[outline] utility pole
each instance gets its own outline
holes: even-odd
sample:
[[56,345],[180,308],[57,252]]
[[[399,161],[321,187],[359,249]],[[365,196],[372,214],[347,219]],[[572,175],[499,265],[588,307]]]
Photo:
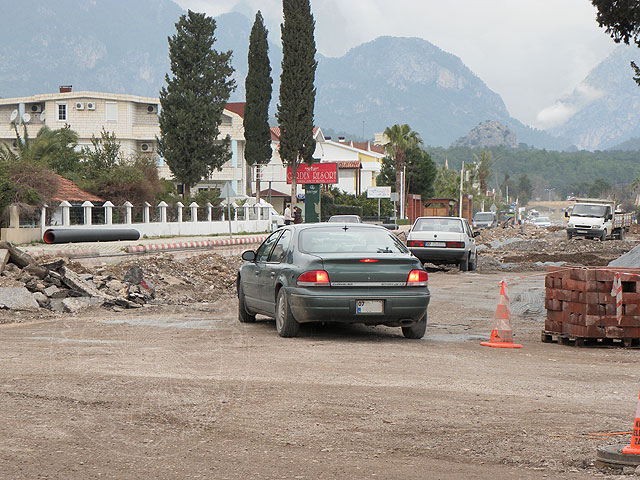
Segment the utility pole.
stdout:
[[460,176],[460,184],[459,205],[459,217],[462,218],[462,207],[463,189],[463,185],[464,165],[464,161],[462,161],[462,164]]

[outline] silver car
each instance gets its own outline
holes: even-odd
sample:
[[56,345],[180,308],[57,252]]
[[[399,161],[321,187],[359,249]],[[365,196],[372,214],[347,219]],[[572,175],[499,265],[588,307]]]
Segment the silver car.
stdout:
[[423,263],[427,262],[435,264],[458,264],[461,271],[475,270],[477,266],[477,255],[475,238],[478,233],[474,233],[466,219],[455,217],[418,217],[412,226],[407,238],[407,248]]

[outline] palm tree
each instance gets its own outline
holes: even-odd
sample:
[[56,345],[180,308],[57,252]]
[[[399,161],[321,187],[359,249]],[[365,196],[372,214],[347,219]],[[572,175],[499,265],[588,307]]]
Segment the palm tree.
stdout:
[[385,129],[384,134],[389,141],[384,145],[386,153],[393,158],[396,174],[395,190],[399,195],[401,191],[403,195],[406,199],[406,193],[402,188],[402,182],[404,178],[404,170],[406,159],[406,152],[411,149],[423,143],[418,133],[412,130],[408,124],[400,125],[396,124]]
[[490,176],[492,167],[495,162],[502,157],[499,157],[494,159],[491,151],[487,151],[483,150],[480,155],[473,154],[477,167],[478,180],[480,184],[480,188],[484,197],[487,191],[488,183],[488,179]]

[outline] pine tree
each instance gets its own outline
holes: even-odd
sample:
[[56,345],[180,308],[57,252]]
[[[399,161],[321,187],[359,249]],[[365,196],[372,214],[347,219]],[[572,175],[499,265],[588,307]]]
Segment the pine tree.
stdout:
[[280,126],[280,153],[283,163],[291,167],[292,177],[291,191],[292,207],[295,207],[297,187],[296,178],[298,168],[302,161],[312,164],[315,147],[313,132],[315,93],[314,81],[317,63],[315,59],[316,47],[314,36],[315,22],[311,13],[309,0],[283,0],[283,13],[284,21],[281,28],[283,51],[282,69],[279,102],[276,115]]
[[175,177],[184,187],[184,195],[189,196],[191,187],[215,169],[220,170],[223,164],[230,159],[229,137],[219,140],[219,128],[224,108],[235,85],[232,75],[231,51],[218,52],[212,48],[215,41],[215,20],[203,14],[190,11],[186,15],[182,15],[176,25],[177,33],[168,39],[170,64],[172,76],[166,75],[166,85],[160,92],[161,113],[159,118],[161,137],[158,142],[160,152]]
[[[264,25],[263,18],[260,11],[258,11],[250,34],[248,60],[248,71],[245,83],[246,100],[244,122],[245,150],[245,157],[248,165],[263,165],[268,163],[272,157],[271,140],[271,134],[268,120],[272,91],[271,69],[268,54],[268,43],[267,38],[268,32]],[[260,186],[260,179],[256,175],[256,199],[259,200]]]

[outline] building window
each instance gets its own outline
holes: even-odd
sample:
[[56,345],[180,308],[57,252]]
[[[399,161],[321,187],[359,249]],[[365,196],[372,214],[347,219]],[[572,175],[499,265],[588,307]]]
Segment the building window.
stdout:
[[66,121],[67,119],[67,105],[65,104],[58,104],[58,120],[61,121]]
[[106,117],[106,121],[109,122],[117,122],[118,120],[118,114],[117,103],[113,102],[107,102],[106,104],[105,102]]

